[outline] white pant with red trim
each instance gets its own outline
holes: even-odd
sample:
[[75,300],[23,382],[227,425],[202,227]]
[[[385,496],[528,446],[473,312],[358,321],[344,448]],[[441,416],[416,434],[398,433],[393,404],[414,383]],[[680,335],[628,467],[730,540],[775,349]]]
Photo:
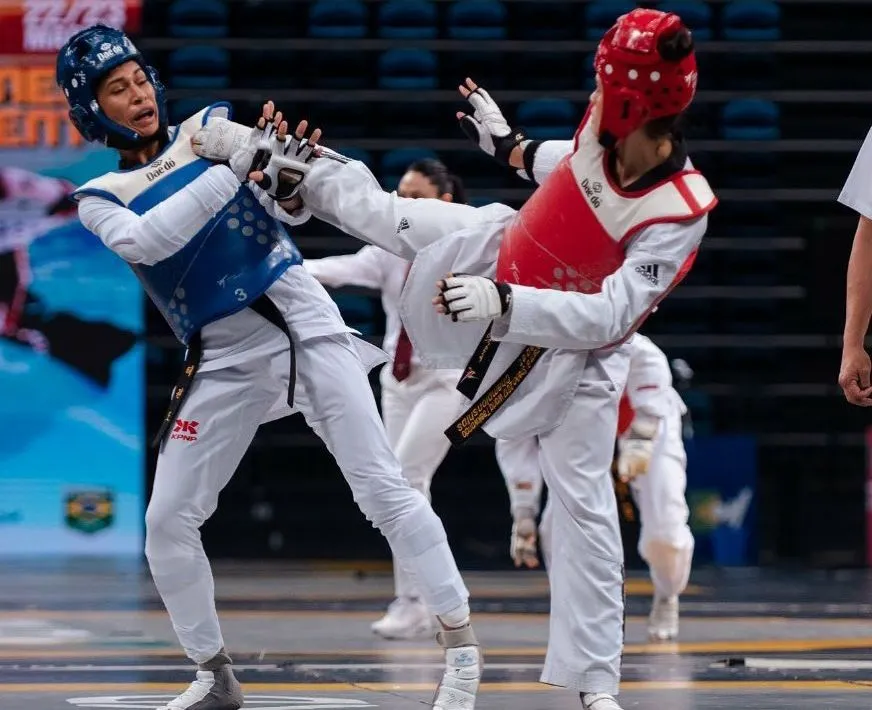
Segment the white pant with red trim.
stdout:
[[[219,493],[231,478],[258,427],[287,395],[289,371],[289,349],[286,335],[251,311],[244,311],[243,320],[260,319],[258,326],[273,330],[258,337],[258,347],[247,360],[234,357],[233,363],[217,368],[214,362],[199,371],[178,414],[179,432],[167,434],[159,455],[152,496],[146,515],[146,554],[156,586],[167,608],[180,641],[189,657],[197,663],[210,659],[224,645],[215,608],[213,579],[198,530],[216,509]],[[344,332],[296,341],[297,375],[295,406],[331,451],[363,514],[386,536],[397,559],[414,573],[424,600],[435,614],[444,614],[464,605],[469,597],[450,551],[443,526],[422,493],[409,485],[389,444],[354,338]],[[289,472],[295,463],[288,458]]]
[[[414,366],[408,378],[401,382],[394,379],[389,363],[382,370],[380,378],[382,389],[382,414],[389,442],[402,468],[403,474],[412,487],[424,494],[429,500],[431,479],[450,448],[450,442],[443,432],[462,412],[468,401],[455,388],[462,372],[455,370],[427,370]],[[394,560],[395,592],[397,597],[420,597],[421,593],[413,575]]]

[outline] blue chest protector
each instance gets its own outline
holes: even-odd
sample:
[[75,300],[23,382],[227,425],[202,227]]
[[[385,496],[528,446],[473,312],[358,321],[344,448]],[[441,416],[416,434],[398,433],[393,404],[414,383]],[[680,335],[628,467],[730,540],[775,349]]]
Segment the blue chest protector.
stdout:
[[[234,197],[180,250],[166,259],[151,266],[129,264],[180,341],[187,345],[192,336],[208,324],[246,308],[260,297],[291,266],[303,263],[302,256],[282,225],[261,206],[249,188],[242,184]],[[108,199],[141,215],[181,190],[214,164],[195,155],[190,146],[190,138],[206,122],[210,113],[228,115],[229,106],[217,104],[199,112],[178,126],[170,144],[148,165],[126,171],[112,172],[89,182],[76,191],[76,197],[92,195]]]

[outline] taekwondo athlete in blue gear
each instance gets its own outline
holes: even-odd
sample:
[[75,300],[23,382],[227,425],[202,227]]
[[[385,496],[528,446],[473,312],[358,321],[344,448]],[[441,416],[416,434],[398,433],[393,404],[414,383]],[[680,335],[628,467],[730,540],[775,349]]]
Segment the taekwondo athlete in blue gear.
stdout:
[[[302,263],[302,256],[280,223],[261,206],[247,185],[241,184],[235,196],[178,251],[154,265],[130,264],[143,286],[180,341],[186,345],[203,326],[250,306],[292,265]],[[143,139],[131,129],[108,118],[95,104],[92,91],[95,77],[101,77],[119,65],[132,60],[139,64],[154,87],[160,134],[167,134],[166,100],[155,70],[146,65],[141,55],[123,33],[108,27],[86,30],[73,37],[57,59],[57,74],[71,107],[70,118],[86,138],[119,147],[134,146]],[[194,155],[188,139],[214,115],[230,118],[230,105],[217,103],[183,122],[173,133],[152,163],[109,173],[85,184],[74,194],[78,198],[89,195],[107,198],[141,215],[168,198],[213,166],[210,162]]]
[[[278,178],[283,155],[292,155],[297,177],[304,180],[319,132],[304,140],[304,123],[283,144],[274,137],[272,103],[266,104],[258,128],[248,129],[228,121],[228,105],[209,106],[176,126],[168,126],[163,88],[154,71],[122,32],[99,24],[72,37],[58,54],[57,81],[69,101],[71,120],[84,137],[119,150],[120,168],[86,184],[75,193],[82,224],[129,264],[188,352],[184,372],[171,397],[172,404],[158,438],[160,445],[153,490],[146,516],[146,555],[155,583],[186,653],[199,667],[195,682],[159,710],[236,710],[244,701],[226,652],[215,607],[213,579],[198,530],[216,509],[219,493],[231,478],[259,425],[299,410],[331,451],[363,514],[386,536],[398,561],[416,574],[424,599],[446,626],[438,639],[447,650],[445,679],[455,676],[458,646],[477,642],[469,624],[468,593],[459,574],[441,523],[424,496],[408,484],[390,447],[366,376],[369,369],[387,359],[383,352],[355,336],[322,286],[302,267],[299,253],[277,219],[293,226],[309,218],[307,209],[287,212],[276,205],[290,195],[276,183],[268,193],[247,179],[254,168]],[[205,127],[215,127],[215,147],[232,145],[227,157],[217,161],[197,139]],[[468,684],[462,708],[471,710],[478,681]],[[435,704],[441,710],[460,710],[460,700]]]

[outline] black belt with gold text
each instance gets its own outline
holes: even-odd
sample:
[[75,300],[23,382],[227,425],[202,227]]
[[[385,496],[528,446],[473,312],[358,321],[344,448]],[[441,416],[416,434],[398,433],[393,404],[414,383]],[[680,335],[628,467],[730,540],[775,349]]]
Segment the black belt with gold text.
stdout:
[[[189,391],[199,367],[202,356],[202,337],[198,331],[189,342],[182,371],[172,391],[171,400],[163,420],[156,435],[152,441],[152,447],[159,447],[175,419]],[[289,329],[285,320],[278,308],[269,297],[264,294],[247,306],[281,330],[288,338],[290,350],[290,372],[288,392],[288,405],[293,406],[296,372],[295,350]]]
[[[503,405],[529,374],[533,367],[547,349],[536,346],[526,346],[519,355],[489,389],[459,418],[444,432],[451,442],[456,445],[463,444],[491,418]],[[500,343],[491,339],[492,323],[487,329],[470,359],[456,388],[469,399],[474,398],[483,379],[492,362]]]

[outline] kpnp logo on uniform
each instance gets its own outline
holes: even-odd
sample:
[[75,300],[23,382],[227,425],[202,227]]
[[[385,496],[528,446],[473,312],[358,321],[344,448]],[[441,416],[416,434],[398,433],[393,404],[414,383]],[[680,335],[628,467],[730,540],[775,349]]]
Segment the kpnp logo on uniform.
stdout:
[[[362,700],[344,698],[314,697],[305,697],[285,695],[247,695],[245,699],[245,710],[350,710],[358,708],[378,707]],[[67,699],[68,703],[79,708],[97,708],[125,710],[152,710],[167,703],[175,696],[169,695],[138,695],[136,696],[84,697]]]
[[183,440],[191,442],[198,440],[198,428],[200,423],[198,421],[190,420],[176,419],[175,427],[170,438]]

